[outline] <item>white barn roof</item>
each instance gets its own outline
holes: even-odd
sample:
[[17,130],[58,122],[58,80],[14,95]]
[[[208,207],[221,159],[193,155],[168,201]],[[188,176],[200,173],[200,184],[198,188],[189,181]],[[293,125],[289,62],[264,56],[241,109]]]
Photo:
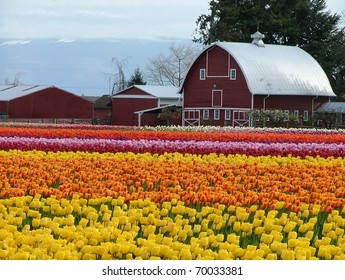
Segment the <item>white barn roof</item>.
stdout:
[[46,89],[51,87],[53,86],[21,86],[7,85],[5,86],[0,86],[0,101],[9,101],[27,95],[31,94],[38,91]]
[[345,113],[345,102],[326,102],[328,103],[324,103],[315,111],[319,112],[334,113]]
[[283,95],[302,95],[325,96],[331,97],[335,96],[325,72],[313,57],[299,47],[280,45],[271,45],[269,44],[259,45],[254,42],[252,43],[218,42],[211,46],[215,45],[220,47],[227,51],[236,61],[244,74],[249,89],[252,94]]
[[[173,86],[159,86],[139,85],[135,85],[131,87],[133,87],[137,88],[150,95],[157,98],[166,99],[177,99],[177,100],[182,97],[181,96],[178,92],[178,88]],[[117,97],[120,93],[124,93],[128,88],[118,92],[114,95],[113,94],[112,98],[117,98]]]

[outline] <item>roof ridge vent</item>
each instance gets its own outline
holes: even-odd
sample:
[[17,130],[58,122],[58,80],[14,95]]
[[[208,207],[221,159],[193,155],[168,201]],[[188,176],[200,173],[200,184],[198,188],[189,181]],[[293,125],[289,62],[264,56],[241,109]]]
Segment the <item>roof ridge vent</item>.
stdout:
[[255,32],[255,33],[251,35],[251,38],[254,40],[251,42],[259,47],[265,47],[265,45],[262,39],[266,36],[258,31]]

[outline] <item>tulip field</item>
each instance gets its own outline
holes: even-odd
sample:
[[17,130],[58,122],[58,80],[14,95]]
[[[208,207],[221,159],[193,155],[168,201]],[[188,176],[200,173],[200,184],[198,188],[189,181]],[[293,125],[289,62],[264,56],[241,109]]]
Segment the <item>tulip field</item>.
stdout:
[[345,130],[194,127],[176,127],[136,128],[111,126],[24,124],[7,123],[0,125],[0,260],[7,260],[108,260],[117,259],[132,260],[223,260],[227,259],[246,260],[345,260]]

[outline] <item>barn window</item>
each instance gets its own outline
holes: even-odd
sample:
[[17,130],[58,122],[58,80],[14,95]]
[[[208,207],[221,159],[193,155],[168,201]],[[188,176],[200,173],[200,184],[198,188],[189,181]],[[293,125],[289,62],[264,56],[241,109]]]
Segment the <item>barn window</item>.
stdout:
[[205,80],[206,78],[206,69],[200,69],[200,80]]
[[297,119],[299,116],[299,110],[294,110],[294,115]]
[[209,110],[208,109],[204,109],[203,112],[203,118],[204,120],[208,120],[209,118]]
[[225,120],[230,120],[231,118],[231,110],[227,109],[226,111],[225,109]]
[[303,120],[306,121],[308,121],[309,116],[308,115],[308,110],[304,110],[303,116]]
[[214,120],[219,120],[220,118],[220,110],[219,109],[215,109],[214,112]]
[[236,76],[237,72],[236,74],[236,69],[230,69],[230,80],[236,80]]
[[289,110],[284,110],[284,121],[289,121]]

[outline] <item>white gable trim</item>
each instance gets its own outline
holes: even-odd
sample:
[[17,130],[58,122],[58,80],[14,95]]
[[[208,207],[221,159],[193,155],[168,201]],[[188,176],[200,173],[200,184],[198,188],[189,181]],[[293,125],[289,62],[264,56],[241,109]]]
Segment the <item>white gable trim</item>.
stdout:
[[120,98],[125,99],[158,99],[158,98],[151,95],[135,95],[124,94],[120,95],[116,95],[111,98],[122,99]]

